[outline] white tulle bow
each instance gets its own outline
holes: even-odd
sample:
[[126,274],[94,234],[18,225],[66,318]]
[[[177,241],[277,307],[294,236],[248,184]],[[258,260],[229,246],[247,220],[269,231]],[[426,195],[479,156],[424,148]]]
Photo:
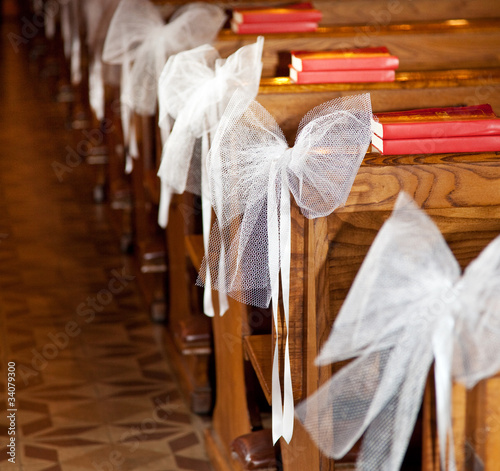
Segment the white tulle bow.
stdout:
[[103,51],[103,60],[109,63],[122,65],[121,93],[122,126],[126,141],[130,140],[130,147],[136,146],[134,128],[129,129],[132,110],[144,115],[153,115],[156,109],[158,80],[163,66],[170,55],[213,41],[225,21],[224,11],[218,6],[201,2],[197,2],[181,6],[166,25],[159,10],[149,0],[121,0],[110,24]]
[[[172,56],[167,62],[160,78],[159,93],[159,125],[164,126],[169,117],[175,118],[175,123],[163,149],[161,163],[158,174],[162,181],[162,194],[159,213],[159,222],[162,227],[166,226],[168,214],[168,204],[172,193],[182,194],[186,190],[199,195],[203,193],[200,185],[201,167],[200,162],[192,163],[196,140],[202,139],[202,153],[201,157],[204,163],[210,144],[210,136],[215,132],[221,116],[231,97],[236,89],[244,90],[249,97],[254,98],[257,94],[261,75],[262,65],[261,61],[263,42],[262,36],[256,43],[241,48],[225,60],[220,59],[218,51],[208,44]],[[199,175],[192,175],[188,185],[188,175],[191,172]]]
[[[252,99],[257,95],[262,69],[261,59],[264,39],[260,36],[255,44],[244,46],[224,60],[220,59],[218,52],[212,46],[206,45],[172,56],[167,62],[160,78],[159,95],[159,114],[160,126],[168,126],[170,118],[175,118],[175,123],[163,149],[162,159],[158,174],[162,183],[159,210],[159,224],[163,227],[167,226],[170,202],[173,193],[181,194],[186,190],[202,196],[203,231],[205,250],[208,250],[208,245],[212,213],[208,180],[206,173],[206,159],[210,145],[210,140],[218,125],[220,118],[236,88],[242,90]],[[206,280],[204,295],[204,313],[210,316],[214,315],[211,296],[210,276]],[[219,297],[219,309],[222,314],[226,311],[228,306],[225,296],[221,293]]]
[[336,320],[329,338],[317,359],[319,366],[351,358],[356,358],[296,408],[296,413],[320,448],[328,456],[338,458],[343,457],[364,433],[358,469],[369,471],[400,469],[417,417],[427,376],[433,360],[435,367],[435,381],[441,463],[443,469],[455,469],[453,441],[451,430],[451,396],[452,378],[463,383],[469,388],[481,379],[490,376],[500,369],[498,346],[500,339],[500,237],[494,240],[466,270],[462,276],[458,264],[438,229],[425,213],[417,208],[408,195],[402,193],[398,199],[393,213],[380,230],[363,263]]
[[156,108],[158,78],[167,59],[171,55],[213,41],[225,20],[225,14],[219,6],[198,2],[192,3],[179,8],[166,25],[163,19],[160,10],[147,0],[122,0],[117,9],[110,25],[104,48],[103,58],[105,62],[122,64],[126,61],[133,63],[131,67],[130,87],[123,98],[125,103],[141,114],[152,115]]
[[[218,222],[212,231],[210,254],[221,254],[222,264],[216,257],[206,260],[210,268],[212,286],[247,304],[268,308],[271,298],[277,338],[279,333],[277,316],[280,273],[281,277],[285,322],[288,327],[291,228],[290,215],[290,192],[306,217],[312,218],[329,214],[346,200],[359,167],[370,141],[370,127],[371,107],[369,94],[336,99],[314,108],[301,120],[294,148],[289,148],[282,132],[275,120],[261,105],[236,91],[227,107],[216,132],[208,158],[211,198]],[[274,348],[272,393],[273,437],[275,441],[282,435],[289,442],[293,431],[293,397],[290,371],[288,333],[285,340],[284,363],[284,399],[282,404],[279,370],[278,348]]]

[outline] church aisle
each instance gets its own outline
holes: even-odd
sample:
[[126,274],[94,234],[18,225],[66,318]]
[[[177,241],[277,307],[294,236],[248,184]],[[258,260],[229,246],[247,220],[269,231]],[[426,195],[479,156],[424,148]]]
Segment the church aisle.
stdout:
[[[9,40],[9,34],[18,31],[15,23],[4,21],[1,34],[0,66],[0,385],[2,408],[0,423],[0,471],[128,471],[211,470],[202,441],[204,420],[191,414],[179,390],[161,345],[162,327],[151,323],[127,256],[121,254],[116,233],[111,228],[106,207],[92,203],[92,176],[84,163],[57,177],[55,162],[63,163],[68,149],[74,148],[74,137],[64,126],[66,106],[50,99],[44,80],[35,71],[35,63],[29,64],[29,44],[21,46],[17,52]],[[15,374],[15,382],[8,387],[8,366]],[[15,463],[9,461],[9,451],[15,451]],[[15,438],[15,447],[7,448],[10,437]],[[7,435],[12,424],[16,435]]]

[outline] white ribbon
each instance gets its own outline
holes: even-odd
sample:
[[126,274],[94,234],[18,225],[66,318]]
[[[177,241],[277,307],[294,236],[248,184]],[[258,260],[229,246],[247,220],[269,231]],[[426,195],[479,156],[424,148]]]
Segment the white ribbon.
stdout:
[[104,119],[105,109],[105,102],[104,79],[102,57],[102,52],[107,31],[113,14],[117,7],[119,0],[86,0],[82,4],[84,15],[86,34],[86,38],[89,54],[89,104],[99,122]]
[[[221,116],[234,91],[240,89],[253,99],[257,94],[261,75],[262,65],[261,58],[264,39],[260,36],[256,43],[241,48],[225,60],[220,59],[217,50],[211,46],[205,45],[170,57],[165,66],[160,78],[159,93],[159,123],[163,128],[170,117],[175,118],[175,123],[163,149],[162,159],[158,174],[162,181],[159,211],[159,223],[161,227],[167,227],[169,206],[173,193],[181,194],[186,190],[202,196],[202,210],[205,257],[207,254],[212,212],[211,208],[210,193],[206,171],[206,160],[210,145],[210,139],[216,129]],[[209,316],[214,315],[211,293],[210,276],[207,274],[204,293],[204,313]],[[219,301],[219,312],[223,315],[229,307],[224,293],[220,292]],[[201,139],[201,155],[195,155],[196,142]]]
[[445,469],[455,469],[453,438],[451,426],[451,396],[452,378],[463,383],[469,388],[500,369],[498,346],[500,339],[500,237],[494,240],[461,276],[458,264],[438,229],[425,213],[419,210],[407,195],[402,193],[398,199],[393,213],[380,230],[365,259],[335,322],[334,327],[317,360],[317,364],[322,365],[351,358],[356,358],[296,408],[296,413],[320,448],[328,456],[337,459],[345,455],[364,433],[364,437],[357,469],[369,471],[400,469],[420,406],[427,376],[433,360],[435,364],[435,381],[441,466]]
[[103,61],[113,64],[121,64],[123,68],[121,99],[122,108],[128,108],[123,112],[123,119],[130,121],[131,110],[143,115],[154,115],[156,108],[158,78],[167,59],[170,55],[213,41],[225,21],[225,14],[219,6],[197,2],[180,7],[166,25],[161,15],[160,10],[147,0],[121,0],[110,24],[103,51]]
[[63,39],[63,43],[65,56],[70,62],[70,70],[71,82],[74,86],[80,84],[82,78],[81,67],[81,47],[80,32],[79,9],[79,5],[78,0],[69,0],[61,2],[61,31]]
[[[301,121],[294,147],[290,149],[281,130],[270,114],[259,104],[237,90],[228,105],[215,134],[208,157],[211,199],[218,220],[212,230],[209,252],[204,263],[209,265],[212,286],[227,293],[240,302],[266,308],[272,300],[275,329],[278,338],[278,299],[280,273],[283,290],[284,317],[288,333],[289,312],[290,242],[291,227],[290,216],[290,191],[305,217],[311,218],[328,215],[346,200],[353,181],[370,141],[370,122],[371,114],[370,97],[366,94],[332,100],[311,110]],[[278,347],[274,351],[272,389],[273,438],[277,440],[282,435],[287,442],[291,439],[293,431],[293,398],[287,333],[285,343],[284,400],[282,404],[279,374]],[[221,253],[222,263],[214,254]]]

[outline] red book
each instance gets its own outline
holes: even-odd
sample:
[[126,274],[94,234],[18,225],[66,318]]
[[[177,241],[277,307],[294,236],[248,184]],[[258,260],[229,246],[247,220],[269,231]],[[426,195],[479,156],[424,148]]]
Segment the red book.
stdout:
[[424,138],[402,139],[392,139],[388,140],[382,139],[373,133],[372,138],[372,146],[385,155],[431,154],[436,153],[480,152],[495,152],[500,151],[500,135],[476,136],[451,137],[441,138]]
[[362,70],[385,69],[397,69],[399,65],[399,59],[390,53],[386,47],[372,47],[368,48],[345,49],[322,51],[291,51],[291,65],[298,71],[337,70]]
[[239,24],[262,23],[299,22],[314,22],[318,23],[322,18],[322,12],[312,7],[311,3],[302,3],[283,8],[248,8],[244,9],[238,8],[233,9],[233,21]]
[[378,70],[341,70],[337,71],[333,70],[325,71],[298,71],[291,67],[290,68],[290,77],[292,81],[298,84],[332,83],[351,83],[356,82],[360,83],[373,82],[387,82],[395,80],[395,71],[382,69]]
[[283,33],[306,32],[313,32],[317,30],[318,24],[314,22],[267,23],[248,23],[250,24],[243,23],[241,24],[231,21],[231,28],[234,33],[241,34],[260,34]]
[[397,112],[377,113],[372,122],[372,132],[385,140],[394,139],[419,138],[435,138],[459,136],[471,136],[500,134],[500,119],[496,115],[489,104],[481,104],[483,105],[460,107],[431,108]]

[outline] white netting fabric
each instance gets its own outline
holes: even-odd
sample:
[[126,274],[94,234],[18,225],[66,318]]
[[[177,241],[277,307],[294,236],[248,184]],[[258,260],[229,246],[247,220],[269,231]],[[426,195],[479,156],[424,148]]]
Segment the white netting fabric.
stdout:
[[282,132],[275,120],[263,107],[240,91],[236,91],[226,109],[215,134],[208,157],[208,171],[212,205],[218,218],[212,230],[208,251],[201,269],[198,283],[203,284],[205,273],[211,286],[246,304],[267,308],[272,300],[276,340],[279,336],[277,314],[281,274],[284,315],[287,330],[284,353],[283,400],[281,390],[279,348],[274,348],[272,379],[272,429],[274,442],[281,436],[289,443],[293,433],[293,392],[291,379],[288,336],[291,221],[290,216],[290,192],[306,217],[311,218],[328,215],[346,200],[357,172],[370,142],[370,125],[371,111],[370,96],[366,94],[336,99],[314,108],[301,120],[294,148],[289,148]]
[[206,156],[208,152],[211,138],[232,95],[236,89],[242,89],[251,99],[257,95],[262,67],[261,61],[263,42],[263,38],[259,38],[257,42],[241,48],[225,60],[221,59],[216,49],[209,45],[205,45],[171,56],[167,62],[160,77],[159,92],[159,123],[161,127],[170,127],[170,118],[175,119],[175,123],[163,149],[161,163],[158,174],[162,182],[162,191],[159,212],[159,223],[164,228],[167,223],[169,202],[173,193],[182,194],[185,190],[201,196],[202,166],[206,165]]
[[269,253],[269,226],[275,224],[280,229],[280,213],[289,203],[289,191],[306,217],[313,218],[327,215],[346,201],[356,174],[370,141],[370,125],[371,109],[370,96],[366,94],[336,99],[325,103],[308,112],[300,123],[294,147],[289,148],[283,133],[274,119],[261,105],[240,94],[235,94],[221,119],[208,156],[209,173],[212,203],[219,223],[213,229],[212,247],[225,246],[224,279],[219,276],[217,259],[209,260],[212,277],[212,284],[243,303],[265,308],[269,306],[271,295],[269,260],[273,259],[279,264],[279,250]]
[[225,13],[221,8],[215,5],[199,2],[184,5],[178,9],[166,25],[163,19],[160,10],[147,0],[121,0],[110,25],[104,48],[103,58],[106,62],[123,64],[127,62],[132,63],[130,70],[130,83],[121,96],[124,103],[141,114],[148,115],[154,114],[156,107],[158,78],[165,63],[170,55],[213,41],[225,21]]
[[[471,387],[479,380],[489,376],[500,369],[498,346],[500,339],[500,236],[461,275],[459,266],[438,229],[425,213],[419,210],[407,195],[403,193],[399,197],[393,213],[377,235],[340,311],[328,340],[322,348],[316,363],[323,365],[351,358],[355,359],[296,408],[296,415],[325,454],[333,458],[343,457],[364,433],[357,469],[368,471],[400,469],[414,426],[429,369],[434,360],[439,443],[449,443],[448,469],[455,469],[450,410],[452,377]],[[446,448],[441,446],[441,462],[444,470]]]

